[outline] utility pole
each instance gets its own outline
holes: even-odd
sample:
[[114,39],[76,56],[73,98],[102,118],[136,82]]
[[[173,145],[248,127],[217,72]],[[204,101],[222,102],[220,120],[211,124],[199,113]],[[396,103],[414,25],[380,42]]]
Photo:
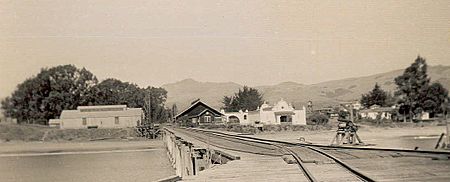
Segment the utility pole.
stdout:
[[151,94],[152,96],[151,92],[149,92],[145,95],[147,96],[145,100],[146,104],[146,106],[147,110],[146,108],[147,114],[146,112],[147,123],[145,124],[151,124],[152,121],[151,116],[151,99],[152,101]]
[[446,129],[446,133],[447,143],[445,147],[448,149],[450,148],[450,143],[449,128],[449,124],[447,116],[447,111],[445,111],[445,115]]
[[148,121],[149,119],[149,124],[152,125],[152,119],[151,106],[152,102],[151,104],[152,99],[152,95],[150,91],[149,95],[149,99],[148,103],[149,113],[148,111],[149,116]]
[[450,138],[449,127],[448,116],[447,118],[448,112],[449,102],[449,98],[446,98],[444,102],[443,110],[444,114],[445,121],[446,125],[446,138],[447,140],[445,148],[450,149]]
[[353,109],[353,103],[350,103],[350,108],[349,106],[350,112],[350,119],[353,123],[354,122]]

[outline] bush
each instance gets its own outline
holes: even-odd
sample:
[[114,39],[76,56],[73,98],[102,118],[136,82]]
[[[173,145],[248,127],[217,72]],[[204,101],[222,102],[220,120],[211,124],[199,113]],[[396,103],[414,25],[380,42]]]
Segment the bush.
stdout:
[[63,129],[51,128],[47,126],[35,125],[27,125],[2,125],[0,128],[0,140],[9,141],[42,141],[40,140],[49,141],[86,141],[94,139],[109,138],[117,138],[135,137],[137,136],[133,128],[125,128],[103,129]]
[[324,125],[328,123],[329,119],[327,115],[319,113],[314,113],[308,117],[307,120],[307,124],[310,125]]

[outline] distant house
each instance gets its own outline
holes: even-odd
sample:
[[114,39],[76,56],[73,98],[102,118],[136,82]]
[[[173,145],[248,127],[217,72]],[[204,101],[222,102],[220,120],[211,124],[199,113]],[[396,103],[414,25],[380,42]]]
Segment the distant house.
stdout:
[[178,114],[174,117],[175,121],[180,122],[186,122],[194,124],[202,125],[207,124],[214,124],[223,123],[223,118],[224,114],[223,114],[219,111],[209,106],[203,102],[199,99],[193,102],[192,101],[191,106],[190,106],[186,109]]
[[414,116],[414,119],[417,120],[423,120],[421,121],[429,120],[433,120],[433,119],[432,115],[428,112],[426,112],[424,111]]
[[392,119],[392,114],[395,110],[394,108],[388,107],[381,107],[378,105],[373,105],[368,109],[360,110],[359,113],[360,114],[362,118],[375,119]]
[[324,107],[319,109],[316,109],[312,112],[317,113],[324,114],[328,116],[330,118],[337,118],[338,116],[338,114],[333,107],[329,106],[328,107]]
[[295,109],[292,105],[282,99],[274,105],[272,107],[266,103],[262,105],[255,111],[248,111],[230,112],[220,111],[225,115],[226,123],[230,124],[253,125],[257,124],[274,125],[284,124],[295,125],[306,125],[306,110],[304,106],[302,110]]
[[322,107],[324,108],[315,109],[314,112],[318,113],[327,114],[332,113],[334,112],[334,108],[330,107]]
[[129,108],[125,105],[106,105],[102,106],[81,106],[77,107],[77,110],[63,110],[61,114],[59,119],[51,119],[48,124],[52,127],[58,127],[62,129],[68,129],[91,128],[117,128],[134,127],[140,125],[143,119],[143,110],[140,108]]
[[363,107],[359,100],[354,100],[356,101],[346,102],[340,102],[340,106],[344,107],[345,112],[346,111],[351,108],[355,110],[361,110]]
[[358,100],[353,102],[352,101],[352,105],[353,109],[357,110],[361,110],[363,107],[360,101]]

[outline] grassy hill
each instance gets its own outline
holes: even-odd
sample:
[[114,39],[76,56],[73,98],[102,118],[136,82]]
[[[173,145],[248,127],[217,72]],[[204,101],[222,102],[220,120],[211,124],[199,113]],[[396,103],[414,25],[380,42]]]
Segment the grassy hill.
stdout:
[[[402,69],[388,72],[369,76],[349,78],[340,80],[329,81],[315,84],[307,85],[294,82],[284,82],[276,85],[264,86],[260,86],[254,87],[264,94],[264,99],[271,103],[275,102],[282,98],[287,101],[291,102],[297,107],[304,105],[310,100],[318,107],[329,105],[334,105],[342,101],[358,100],[362,94],[366,93],[372,89],[376,82],[385,90],[393,92],[396,87],[394,82],[394,78],[403,73]],[[231,95],[243,86],[232,82],[223,83],[199,82],[191,79],[187,79],[182,81],[170,84],[162,85],[168,92],[167,104],[169,105],[176,103],[179,109],[185,108],[195,99],[200,98],[212,106],[218,108],[222,107],[221,99],[226,95]],[[436,81],[441,83],[448,89],[450,89],[450,66],[430,66],[428,69],[428,74],[432,81]]]
[[238,90],[243,86],[235,83],[230,82],[226,83],[198,82],[192,79],[186,79],[175,83],[163,85],[162,87],[168,91],[168,96],[166,105],[170,107],[174,103],[176,103],[179,110],[188,107],[193,100],[200,98],[207,103],[219,109],[222,105],[221,102],[222,98],[226,95],[230,95]]

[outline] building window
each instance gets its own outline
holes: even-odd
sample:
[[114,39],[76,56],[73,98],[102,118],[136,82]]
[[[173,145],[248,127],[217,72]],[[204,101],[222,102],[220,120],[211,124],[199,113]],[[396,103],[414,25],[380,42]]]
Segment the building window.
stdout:
[[87,118],[82,118],[82,125],[87,125]]
[[211,122],[211,116],[205,116],[204,119],[205,117],[205,122]]
[[118,125],[119,123],[119,117],[115,117],[115,124]]
[[247,115],[244,115],[244,120],[247,120]]
[[287,122],[291,122],[289,117],[287,116],[280,116],[280,122],[284,122],[282,123]]

